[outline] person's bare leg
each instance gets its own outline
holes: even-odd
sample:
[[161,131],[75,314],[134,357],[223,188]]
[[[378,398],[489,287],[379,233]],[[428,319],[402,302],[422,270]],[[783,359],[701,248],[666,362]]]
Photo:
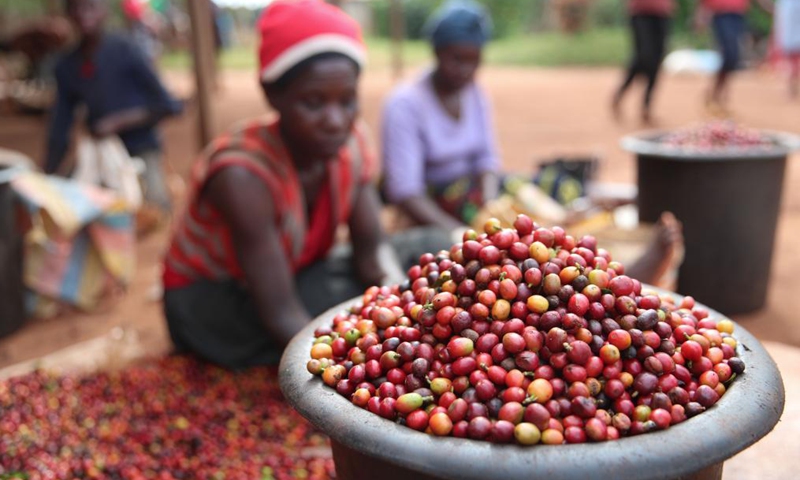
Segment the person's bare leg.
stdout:
[[620,122],[622,119],[621,103],[623,95],[618,90],[612,98],[611,107],[611,111],[612,117],[616,122]]
[[716,76],[707,100],[707,106],[710,112],[711,113],[716,116],[720,115],[725,111],[724,98],[730,72],[723,68],[718,72]]
[[640,117],[640,121],[643,126],[649,127],[654,125],[652,114],[649,106],[645,106],[647,107],[643,107]]
[[790,71],[789,76],[789,88],[790,98],[795,99],[800,98],[800,54],[794,54],[789,60]]
[[683,240],[682,225],[672,213],[664,212],[661,216],[656,226],[657,232],[644,254],[626,270],[626,274],[645,283],[657,286],[665,286],[664,281],[671,270],[677,267],[676,263],[681,262],[683,255]]
[[611,112],[614,120],[618,122],[622,120],[621,102],[627,90],[629,89],[638,73],[637,66],[634,64],[630,66],[622,83],[615,92],[612,98],[611,107]]

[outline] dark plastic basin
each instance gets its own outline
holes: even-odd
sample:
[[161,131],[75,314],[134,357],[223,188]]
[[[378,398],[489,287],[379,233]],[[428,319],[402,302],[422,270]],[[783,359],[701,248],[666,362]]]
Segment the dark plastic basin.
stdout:
[[679,272],[677,292],[699,298],[711,306],[732,315],[757,310],[763,306],[767,296],[774,243],[787,158],[791,151],[800,147],[800,138],[787,133],[770,133],[777,145],[769,149],[702,151],[664,146],[659,141],[664,133],[647,133],[628,137],[622,140],[623,148],[637,154],[639,218],[644,222],[655,222],[664,211],[672,211],[683,224],[686,248],[684,261]]

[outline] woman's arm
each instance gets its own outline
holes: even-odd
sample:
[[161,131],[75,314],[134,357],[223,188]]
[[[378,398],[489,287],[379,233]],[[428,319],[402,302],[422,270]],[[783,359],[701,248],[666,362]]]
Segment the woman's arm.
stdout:
[[500,163],[497,151],[495,137],[495,131],[490,103],[482,90],[476,85],[474,90],[476,95],[478,107],[478,111],[481,116],[480,121],[481,129],[478,134],[482,136],[482,147],[476,163],[477,173],[480,174],[480,182],[482,197],[484,203],[489,202],[497,198],[499,194],[499,179]]
[[419,126],[413,105],[408,101],[394,99],[387,104],[383,117],[383,152],[384,190],[390,202],[394,203],[418,224],[435,226],[448,231],[464,227],[461,222],[444,211],[427,194],[425,175],[425,146],[418,130]]
[[101,118],[91,126],[91,133],[95,136],[100,138],[116,134],[139,127],[154,124],[161,118],[161,115],[154,115],[152,111],[145,107],[137,107],[120,111],[109,114]]
[[421,195],[408,198],[402,201],[397,205],[416,222],[420,224],[434,226],[447,231],[467,228],[463,223],[440,208],[435,201],[426,195]]
[[381,204],[375,187],[370,183],[364,183],[357,194],[349,221],[350,235],[354,252],[353,257],[356,272],[360,280],[367,285],[374,285],[396,283],[402,281],[404,273],[394,250],[385,238],[380,223],[380,212]]
[[388,102],[383,112],[382,141],[382,149],[384,181],[384,190],[390,202],[394,203],[419,224],[436,226],[448,230],[463,226],[459,221],[445,212],[428,196],[425,175],[425,166],[426,154],[424,142],[421,136],[418,116],[411,101],[395,98]]
[[264,184],[245,168],[233,166],[223,169],[209,180],[204,195],[219,212],[231,230],[235,249],[256,308],[265,327],[271,338],[280,345],[284,345],[312,319],[301,303],[295,289],[294,276],[274,224],[273,200]]

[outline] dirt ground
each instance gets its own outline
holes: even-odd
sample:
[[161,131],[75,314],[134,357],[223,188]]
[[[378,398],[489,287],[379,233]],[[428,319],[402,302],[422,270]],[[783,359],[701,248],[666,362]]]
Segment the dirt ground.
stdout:
[[[615,124],[608,112],[609,95],[621,75],[614,69],[529,69],[493,68],[482,71],[480,80],[492,100],[501,155],[506,169],[517,172],[533,172],[536,161],[561,154],[596,154],[602,158],[600,177],[605,182],[635,183],[635,163],[632,156],[618,148],[619,139],[624,135],[642,129],[637,120],[639,92],[634,90],[626,101],[627,120]],[[168,235],[163,231],[141,240],[137,249],[139,268],[128,293],[100,312],[72,314],[53,319],[31,321],[19,332],[0,341],[0,367],[41,356],[80,341],[97,337],[116,327],[135,332],[148,351],[161,352],[168,346],[158,301],[153,300],[159,272],[159,261]],[[800,191],[793,187],[800,185],[800,166],[791,160],[788,164],[767,306],[759,312],[734,317],[759,338],[800,346],[800,323],[789,300],[800,287],[800,250],[793,248],[795,239],[800,235]],[[769,72],[745,72],[735,79],[732,104],[738,120],[749,126],[792,131],[800,124],[800,102],[788,101],[784,83]],[[708,80],[701,77],[664,76],[656,100],[657,126],[667,128],[683,126],[705,118],[701,99]],[[252,75],[246,72],[223,72],[216,100],[216,128],[220,131],[239,119],[264,114],[264,103]],[[181,178],[186,176],[197,147],[194,111],[190,106],[186,116],[166,123],[164,129],[169,170]],[[0,123],[0,146],[21,151],[36,159],[42,158],[45,138],[45,119],[33,117],[6,117]],[[377,134],[382,100],[394,84],[387,71],[366,71],[362,85],[362,102],[365,120]],[[166,79],[176,93],[191,93],[191,80],[187,75],[169,74]],[[412,71],[405,76],[411,79],[416,73]]]
[[[635,183],[635,164],[632,156],[618,147],[621,136],[642,129],[636,120],[640,91],[632,91],[626,103],[627,119],[620,124],[613,122],[608,112],[609,96],[622,73],[613,69],[529,69],[495,68],[483,70],[480,80],[493,102],[499,145],[506,170],[531,173],[537,161],[560,154],[596,154],[602,157],[601,181]],[[100,312],[68,314],[55,319],[30,321],[22,330],[0,341],[0,368],[21,364],[73,345],[70,356],[79,359],[88,355],[80,342],[122,337],[135,340],[136,350],[158,355],[170,348],[155,288],[159,277],[159,263],[167,238],[166,230],[142,239],[137,249],[139,267],[129,291]],[[792,298],[800,288],[800,251],[794,244],[800,233],[800,172],[797,155],[788,165],[775,249],[768,302],[763,310],[733,318],[760,339],[800,347],[800,324]],[[785,83],[772,72],[744,72],[734,80],[732,106],[738,120],[749,126],[797,132],[800,122],[800,101],[788,101]],[[664,76],[654,105],[659,128],[679,127],[704,119],[702,100],[708,78],[694,76]],[[264,113],[265,106],[252,73],[223,72],[219,94],[215,96],[218,131],[237,120]],[[176,175],[185,178],[197,147],[193,109],[183,117],[164,124],[168,167]],[[41,160],[45,138],[44,119],[28,117],[0,118],[0,146],[18,150]],[[381,102],[394,83],[387,71],[367,71],[362,82],[362,105],[366,122],[378,133]],[[726,473],[726,478],[785,478],[777,471],[765,476],[747,476],[749,458],[737,462],[740,474]],[[166,78],[175,91],[186,93],[192,91],[189,77],[172,73]],[[789,454],[786,443],[776,439],[769,448]],[[795,351],[776,344],[791,362],[799,358]],[[800,431],[796,426],[782,425],[786,434]],[[18,370],[0,371],[1,377]]]

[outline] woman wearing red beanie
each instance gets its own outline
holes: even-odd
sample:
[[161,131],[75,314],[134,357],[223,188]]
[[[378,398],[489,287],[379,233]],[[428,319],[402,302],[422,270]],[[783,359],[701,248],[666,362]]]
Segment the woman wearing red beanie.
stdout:
[[[187,211],[179,220],[164,266],[164,307],[170,334],[178,350],[191,351],[215,363],[234,368],[278,363],[283,346],[316,314],[362,292],[365,285],[380,284],[403,277],[395,249],[382,236],[379,219],[380,203],[374,184],[375,162],[357,119],[359,108],[357,93],[359,75],[366,53],[358,25],[342,11],[319,0],[277,1],[268,6],[260,20],[260,80],[268,101],[277,114],[274,118],[253,120],[211,142],[195,166]],[[353,254],[333,249],[338,226],[349,226]],[[423,248],[419,242],[405,240],[405,244]]]

